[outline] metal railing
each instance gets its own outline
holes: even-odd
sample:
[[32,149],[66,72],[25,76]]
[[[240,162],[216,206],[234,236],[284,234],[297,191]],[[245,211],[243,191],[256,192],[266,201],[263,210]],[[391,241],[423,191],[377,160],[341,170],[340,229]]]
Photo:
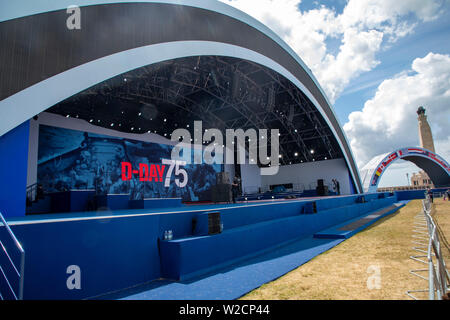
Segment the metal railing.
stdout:
[[[24,276],[25,256],[25,252],[20,243],[10,228],[7,222],[3,216],[0,211],[0,218],[2,225],[0,225],[0,231],[2,226],[6,229],[7,232],[20,254],[20,265],[18,269],[17,267],[3,242],[0,239],[0,244],[2,251],[0,254],[4,254],[7,263],[9,262],[10,266],[13,270],[13,274],[17,275],[18,281],[18,288],[14,290],[13,286],[15,285],[11,284],[11,279],[8,279],[6,265],[0,265],[0,276],[3,277],[6,284],[5,288],[9,290],[9,292],[15,300],[23,300]],[[5,298],[1,291],[0,294],[0,299],[4,300]]]
[[34,184],[27,186],[26,191],[26,199],[31,203],[35,201],[37,194],[37,183],[34,183]]
[[[413,233],[414,250],[420,254],[411,256],[410,258],[427,266],[427,268],[410,270],[410,273],[428,282],[428,288],[419,290],[410,290],[405,293],[415,300],[420,300],[412,293],[424,293],[428,292],[428,300],[442,300],[448,293],[450,285],[450,278],[441,250],[440,239],[437,226],[431,215],[432,203],[428,195],[422,202],[423,206],[422,212],[418,214],[415,218]],[[422,275],[423,272],[427,272],[428,278]]]

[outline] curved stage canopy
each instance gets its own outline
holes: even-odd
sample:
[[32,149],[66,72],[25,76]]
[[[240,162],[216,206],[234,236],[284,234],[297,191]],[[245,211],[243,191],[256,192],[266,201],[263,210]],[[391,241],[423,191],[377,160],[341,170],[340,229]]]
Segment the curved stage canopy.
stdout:
[[362,192],[362,184],[349,144],[329,102],[312,73],[288,45],[264,25],[240,11],[220,2],[207,0],[197,1],[117,1],[111,0],[79,1],[81,22],[80,29],[71,30],[65,25],[70,14],[65,10],[73,3],[62,1],[38,1],[9,1],[0,15],[0,37],[2,41],[0,69],[0,136],[43,111],[84,119],[96,125],[127,132],[140,133],[151,132],[168,134],[178,127],[187,128],[193,120],[201,120],[212,127],[222,129],[280,129],[280,141],[281,165],[339,158],[345,159],[356,192]]
[[399,159],[410,161],[426,172],[436,187],[446,187],[450,185],[450,166],[442,157],[426,149],[418,147],[410,147],[396,150],[393,152],[380,155],[373,158],[362,168],[361,175],[363,182],[363,187],[366,192],[376,192],[381,177],[388,167],[394,162]]

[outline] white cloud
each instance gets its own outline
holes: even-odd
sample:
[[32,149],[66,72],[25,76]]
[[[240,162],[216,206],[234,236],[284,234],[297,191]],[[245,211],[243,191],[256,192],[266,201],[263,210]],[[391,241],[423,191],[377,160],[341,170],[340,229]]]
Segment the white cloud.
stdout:
[[344,128],[359,166],[363,165],[374,156],[383,153],[388,152],[400,147],[419,145],[417,116],[415,112],[420,105],[425,106],[431,128],[434,136],[436,152],[448,160],[450,156],[450,56],[431,53],[422,58],[418,58],[413,61],[411,70],[402,73],[391,79],[387,79],[380,84],[374,97],[366,102],[361,111],[353,112],[349,115],[349,121],[345,124]]
[[365,31],[359,31],[353,28],[348,28],[344,34],[339,53],[335,56],[327,54],[320,67],[316,67],[316,75],[326,91],[331,101],[335,101],[340,93],[341,94],[351,79],[363,72],[372,70],[379,62],[376,60],[375,55],[380,49],[383,37],[383,33],[375,30]]
[[[253,16],[271,28],[293,48],[311,69],[332,102],[336,100],[351,80],[364,72],[372,70],[378,63],[376,55],[382,48],[383,41],[391,43],[413,31],[419,21],[429,21],[434,19],[440,14],[441,0],[349,0],[341,14],[330,8],[323,6],[307,11],[300,11],[301,0],[221,0]],[[333,54],[327,46],[327,39],[337,39],[342,41],[337,53]]]

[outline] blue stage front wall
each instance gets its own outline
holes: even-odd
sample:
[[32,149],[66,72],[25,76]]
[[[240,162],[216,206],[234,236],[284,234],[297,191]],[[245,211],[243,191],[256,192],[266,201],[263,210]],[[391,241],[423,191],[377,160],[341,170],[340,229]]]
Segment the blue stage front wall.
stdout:
[[6,217],[25,216],[26,194],[27,172],[28,147],[29,135],[29,122],[27,121],[0,137],[0,212]]

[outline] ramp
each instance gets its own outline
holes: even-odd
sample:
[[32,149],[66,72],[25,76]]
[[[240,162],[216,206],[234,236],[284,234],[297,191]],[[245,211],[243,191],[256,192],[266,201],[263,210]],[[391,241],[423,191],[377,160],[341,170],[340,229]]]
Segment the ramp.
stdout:
[[393,213],[405,205],[405,202],[398,202],[389,206],[376,211],[372,212],[367,215],[350,220],[345,222],[341,224],[321,231],[314,234],[314,238],[333,239],[346,239],[352,236],[358,232],[366,228],[375,222],[384,217],[388,215]]

